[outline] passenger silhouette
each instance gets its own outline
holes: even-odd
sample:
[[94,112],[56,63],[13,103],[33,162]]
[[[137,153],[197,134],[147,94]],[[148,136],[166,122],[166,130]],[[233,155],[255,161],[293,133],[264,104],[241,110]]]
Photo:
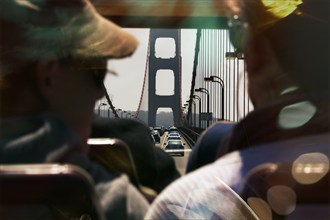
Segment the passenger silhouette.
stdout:
[[104,95],[103,80],[107,71],[107,60],[113,58],[122,58],[131,55],[135,50],[138,43],[135,38],[113,23],[99,15],[96,10],[88,0],[28,0],[22,1],[6,0],[0,2],[0,164],[65,163],[77,165],[85,169],[93,178],[104,212],[109,219],[142,219],[148,207],[147,201],[129,181],[126,175],[113,175],[96,163],[91,162],[87,156],[88,149],[87,140],[89,136],[95,102]]
[[[328,145],[330,136],[329,129],[330,114],[329,103],[329,71],[328,67],[329,51],[329,0],[279,1],[249,0],[218,1],[214,0],[215,7],[222,11],[227,10],[230,39],[237,52],[244,52],[245,60],[248,74],[248,91],[255,109],[236,125],[228,142],[228,149],[238,149],[219,158],[213,163],[188,174],[173,183],[157,197],[146,215],[146,219],[236,219],[249,218],[242,211],[240,204],[230,198],[226,185],[240,195],[244,178],[250,170],[264,163],[299,163],[303,165],[311,163],[322,163],[325,167],[329,167],[329,149]],[[267,201],[263,207],[275,210],[274,203]],[[291,204],[291,212],[296,204]],[[282,201],[286,200],[283,193]]]
[[221,152],[227,153],[231,150],[227,149],[223,149],[226,145],[224,144],[229,137],[236,123],[224,121],[220,121],[213,124],[205,130],[203,132],[192,149],[192,151],[189,157],[187,165],[186,172],[187,173],[191,172],[201,167],[210,163],[214,162]]
[[92,125],[92,129],[91,138],[118,138],[124,141],[128,146],[133,157],[139,182],[143,186],[153,189],[156,193],[160,193],[164,188],[176,179],[180,177],[180,174],[175,165],[174,159],[162,150],[156,147],[150,137],[150,130],[144,123],[131,119],[111,118],[113,119],[105,118],[94,118]]

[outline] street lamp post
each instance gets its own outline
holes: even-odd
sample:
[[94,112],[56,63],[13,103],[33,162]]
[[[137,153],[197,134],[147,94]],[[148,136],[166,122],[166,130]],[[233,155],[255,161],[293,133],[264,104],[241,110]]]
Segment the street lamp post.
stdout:
[[[194,125],[195,122],[196,124],[196,121],[193,121],[193,111],[190,105],[192,105],[192,102],[195,102],[191,99],[190,99],[186,101],[188,108],[188,117],[189,117],[188,119],[190,123],[189,123],[192,128]],[[189,112],[189,108],[191,111],[192,112]]]
[[191,98],[196,99],[200,100],[199,101],[199,126],[198,126],[200,131],[201,127],[201,98],[197,95],[192,95]]
[[181,109],[181,114],[180,119],[182,124],[185,125],[184,116],[185,110],[185,106],[182,106]]
[[187,102],[192,102],[193,106],[193,117],[194,115],[193,127],[197,126],[196,125],[196,105],[195,101],[191,98],[190,100],[187,100]]
[[121,119],[124,112],[125,113],[128,111],[122,111],[121,114]]
[[[119,108],[120,109],[116,109],[117,112],[119,112],[123,110]],[[117,115],[117,117],[118,117],[118,116]]]
[[184,105],[187,109],[188,113],[187,114],[188,126],[191,127],[192,127],[192,118],[190,113],[189,115],[189,101],[188,99]]
[[184,106],[184,113],[185,115],[184,116],[187,122],[188,127],[189,127],[191,123],[190,124],[190,119],[188,117],[188,113],[187,115],[188,109],[189,104],[187,103],[185,103]]
[[98,106],[98,116],[100,116],[100,110],[102,106],[106,106],[107,104],[102,102],[102,104],[101,102]]
[[[210,109],[209,103],[210,105],[209,100],[209,91],[205,88],[202,87],[194,90],[197,92],[201,92],[206,94],[207,96],[207,117],[209,117],[210,110],[209,107]],[[209,125],[209,118],[207,118],[207,128]]]
[[222,79],[220,77],[216,76],[211,76],[209,77],[205,77],[204,80],[208,82],[216,82],[220,84],[221,88],[221,119],[224,120],[224,83]]

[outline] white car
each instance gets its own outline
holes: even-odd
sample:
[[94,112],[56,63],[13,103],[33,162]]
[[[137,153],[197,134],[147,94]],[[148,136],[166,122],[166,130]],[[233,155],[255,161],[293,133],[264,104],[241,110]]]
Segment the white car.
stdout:
[[170,155],[177,155],[184,156],[184,148],[183,144],[184,145],[181,140],[168,140],[168,141],[165,145],[165,149],[164,147],[165,152],[166,152]]
[[167,140],[181,140],[181,135],[178,133],[170,133],[168,136]]

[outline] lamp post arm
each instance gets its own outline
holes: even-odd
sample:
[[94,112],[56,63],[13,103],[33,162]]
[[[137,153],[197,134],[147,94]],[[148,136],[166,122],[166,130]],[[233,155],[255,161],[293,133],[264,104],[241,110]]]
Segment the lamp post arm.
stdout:
[[[216,76],[213,76],[211,77],[213,82],[216,82],[220,84],[221,86],[221,103],[222,101],[221,108],[221,115],[222,113],[221,119],[224,120],[224,82],[220,77]],[[220,81],[216,81],[213,79],[216,79]]]
[[100,111],[101,107],[106,105],[106,103],[100,103],[98,106],[98,116],[100,116]]
[[[210,110],[209,95],[209,91],[205,88],[200,88],[194,91],[198,91],[206,94],[207,96],[207,112],[209,116]],[[207,120],[207,127],[209,127],[209,117]]]
[[204,80],[207,81],[215,82],[220,84],[221,88],[221,119],[224,120],[224,83],[223,79],[222,79],[218,76],[211,76],[209,77],[205,77]]
[[[215,82],[219,82],[217,83],[221,84],[222,87],[224,87],[224,83],[222,79],[220,77],[216,76],[211,76],[212,81]],[[213,79],[216,79],[220,81],[216,81]]]

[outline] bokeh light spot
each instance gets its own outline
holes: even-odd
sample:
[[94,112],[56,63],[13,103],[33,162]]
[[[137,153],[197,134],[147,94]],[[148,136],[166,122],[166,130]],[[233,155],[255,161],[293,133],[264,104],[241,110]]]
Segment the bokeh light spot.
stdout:
[[272,219],[272,212],[270,207],[267,203],[267,202],[260,198],[254,197],[250,197],[247,199],[247,203],[260,219]]
[[307,153],[309,154],[304,154],[298,157],[294,162],[292,168],[292,174],[295,180],[300,183],[303,184],[312,184],[317,182],[323,178],[329,170],[329,158],[325,155],[321,153]]
[[317,109],[313,104],[308,101],[304,101],[302,102],[301,102],[290,105],[285,106],[280,112],[278,118],[278,124],[280,128],[285,129],[292,129],[300,127],[306,124],[315,114],[317,110]]
[[288,215],[294,211],[296,207],[296,202],[297,196],[293,190],[289,187],[282,185],[278,185],[270,188],[267,192],[267,197],[268,203],[274,212],[275,212],[280,215]]

